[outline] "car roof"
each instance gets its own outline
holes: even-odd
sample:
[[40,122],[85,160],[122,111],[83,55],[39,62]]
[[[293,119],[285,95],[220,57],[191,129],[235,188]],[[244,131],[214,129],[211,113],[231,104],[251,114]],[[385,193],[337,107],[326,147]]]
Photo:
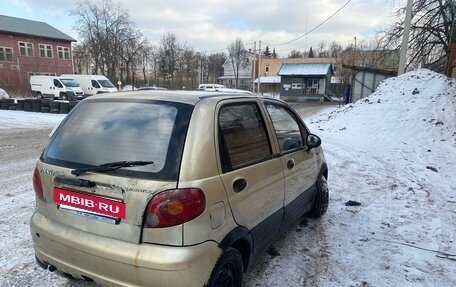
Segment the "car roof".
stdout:
[[194,105],[202,100],[212,98],[228,99],[243,98],[263,98],[262,96],[245,93],[227,93],[219,92],[197,91],[187,91],[165,90],[134,90],[134,91],[107,93],[100,94],[95,96],[88,97],[83,101],[94,101],[104,99],[104,100],[115,99],[136,99],[169,101],[189,104]]

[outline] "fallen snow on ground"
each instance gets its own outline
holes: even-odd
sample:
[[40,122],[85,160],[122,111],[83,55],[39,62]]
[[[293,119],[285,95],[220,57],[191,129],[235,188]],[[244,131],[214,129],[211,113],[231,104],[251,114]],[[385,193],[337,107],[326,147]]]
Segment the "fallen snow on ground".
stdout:
[[[328,213],[320,219],[309,219],[285,234],[269,250],[246,274],[244,285],[249,287],[266,286],[456,286],[456,248],[455,244],[456,216],[456,82],[427,70],[418,70],[383,82],[374,94],[353,104],[331,109],[315,117],[305,119],[310,129],[321,137],[330,171],[328,181],[331,195]],[[7,257],[1,256],[0,276],[8,286],[94,286],[88,283],[77,282],[70,283],[36,267],[33,261],[33,253],[26,223],[33,203],[33,193],[30,182],[17,183],[7,192],[2,186],[0,198],[5,205],[0,206],[2,232],[9,230],[2,238],[0,249]],[[57,125],[61,119],[43,115],[43,122],[30,123],[28,117],[22,117],[23,113],[0,111],[0,127],[6,127],[5,113],[12,128],[16,125],[41,128],[43,124]],[[17,172],[30,179],[32,167],[24,169],[23,165],[31,162],[24,162],[17,165]],[[16,251],[10,242],[14,236],[25,247]],[[346,205],[350,201],[361,205],[354,206]],[[20,214],[22,210],[27,210],[26,216]]]
[[0,129],[25,128],[42,128],[53,127],[59,124],[66,114],[56,114],[36,113],[21,111],[0,111]]

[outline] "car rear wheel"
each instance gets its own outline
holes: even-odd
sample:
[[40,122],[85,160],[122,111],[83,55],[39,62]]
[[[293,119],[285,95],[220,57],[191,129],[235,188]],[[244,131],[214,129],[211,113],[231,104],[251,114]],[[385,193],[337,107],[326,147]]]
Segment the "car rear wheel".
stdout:
[[328,207],[329,199],[329,191],[326,178],[324,175],[321,175],[317,183],[317,193],[316,193],[312,207],[309,213],[310,216],[315,218],[320,217],[326,213]]
[[230,248],[221,255],[216,264],[212,272],[209,284],[210,287],[242,287],[243,272],[243,268],[242,257],[236,249]]

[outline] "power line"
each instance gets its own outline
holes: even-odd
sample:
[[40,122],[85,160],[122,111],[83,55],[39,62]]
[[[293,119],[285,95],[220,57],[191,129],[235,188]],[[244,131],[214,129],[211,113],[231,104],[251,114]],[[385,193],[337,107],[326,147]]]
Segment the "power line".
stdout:
[[[266,46],[272,46],[274,47],[286,45],[296,41],[308,35],[313,32],[319,28],[331,19],[337,14],[351,2],[353,0],[349,0],[344,4],[337,10],[327,18],[319,24],[309,31],[302,35],[292,40],[283,43],[277,44],[270,44],[263,42]],[[226,48],[222,48],[224,49],[219,49],[208,51],[201,51],[201,53],[206,53],[204,54],[212,53],[221,52],[226,50]],[[244,45],[247,46],[254,44],[254,42],[250,43]]]
[[337,14],[351,2],[353,0],[349,0],[336,11],[326,19],[319,24],[315,27],[309,31],[302,35],[294,39],[283,43],[277,44],[271,44],[265,43],[266,45],[271,46],[276,46],[274,47],[285,45],[296,41],[304,37],[313,32],[323,25],[327,22]]

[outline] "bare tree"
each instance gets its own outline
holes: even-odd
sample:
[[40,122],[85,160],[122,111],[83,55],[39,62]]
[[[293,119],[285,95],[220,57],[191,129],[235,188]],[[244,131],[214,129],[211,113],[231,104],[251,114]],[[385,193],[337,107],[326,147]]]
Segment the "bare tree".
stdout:
[[115,3],[110,0],[103,0],[100,2],[94,2],[87,0],[77,2],[76,8],[70,14],[78,18],[76,22],[75,27],[86,46],[86,49],[90,56],[92,63],[94,72],[103,74],[113,81],[116,77],[121,61],[122,45],[125,44],[125,39],[129,36],[132,31],[136,31],[130,18],[128,12],[124,9],[120,3]]
[[172,32],[167,32],[161,39],[159,49],[159,54],[160,56],[158,60],[159,70],[160,73],[164,79],[165,82],[168,82],[168,86],[174,88],[174,82],[176,77],[179,70],[179,62],[181,58],[183,50],[183,45],[178,42],[176,35]]
[[[451,38],[452,24],[452,20],[455,16],[455,11],[452,9],[450,1],[440,0],[415,0],[413,4],[412,13],[412,19],[410,31],[410,39],[408,49],[407,67],[418,67],[424,63],[428,63],[433,62],[443,57],[447,58],[449,54],[449,45]],[[397,13],[398,19],[396,23],[390,28],[382,32],[383,47],[387,48],[400,49],[405,17],[405,8],[401,8]]]
[[318,45],[318,47],[317,56],[321,58],[322,57],[328,57],[329,55],[328,51],[326,50],[327,42],[324,40],[322,40]]
[[288,54],[288,58],[300,58],[304,57],[303,53],[297,50],[293,50]]
[[[141,60],[141,52],[143,48],[147,46],[147,41],[143,37],[139,30],[133,29],[123,37],[122,42],[120,55],[122,62],[122,68],[121,72],[125,71],[126,75],[125,80],[126,83],[135,84],[135,73],[137,65]],[[123,75],[121,73],[121,79],[124,79]]]
[[235,80],[235,84],[236,88],[238,88],[238,84],[239,74],[240,70],[247,67],[249,60],[247,56],[243,42],[240,38],[238,38],[227,47],[231,65],[233,69]]
[[79,74],[83,74],[84,72],[88,74],[89,73],[90,63],[90,56],[88,52],[88,48],[85,42],[84,43],[83,41],[78,44],[74,44],[72,48],[73,54],[73,60],[75,67],[75,72]]
[[223,74],[223,65],[226,61],[227,60],[227,56],[224,52],[220,52],[218,53],[209,55],[208,57],[207,66],[208,78],[208,82],[216,82],[218,77],[222,76]]
[[341,46],[338,42],[334,41],[332,41],[329,45],[329,52],[328,50],[329,56],[334,58],[338,56],[343,50],[342,44]]

